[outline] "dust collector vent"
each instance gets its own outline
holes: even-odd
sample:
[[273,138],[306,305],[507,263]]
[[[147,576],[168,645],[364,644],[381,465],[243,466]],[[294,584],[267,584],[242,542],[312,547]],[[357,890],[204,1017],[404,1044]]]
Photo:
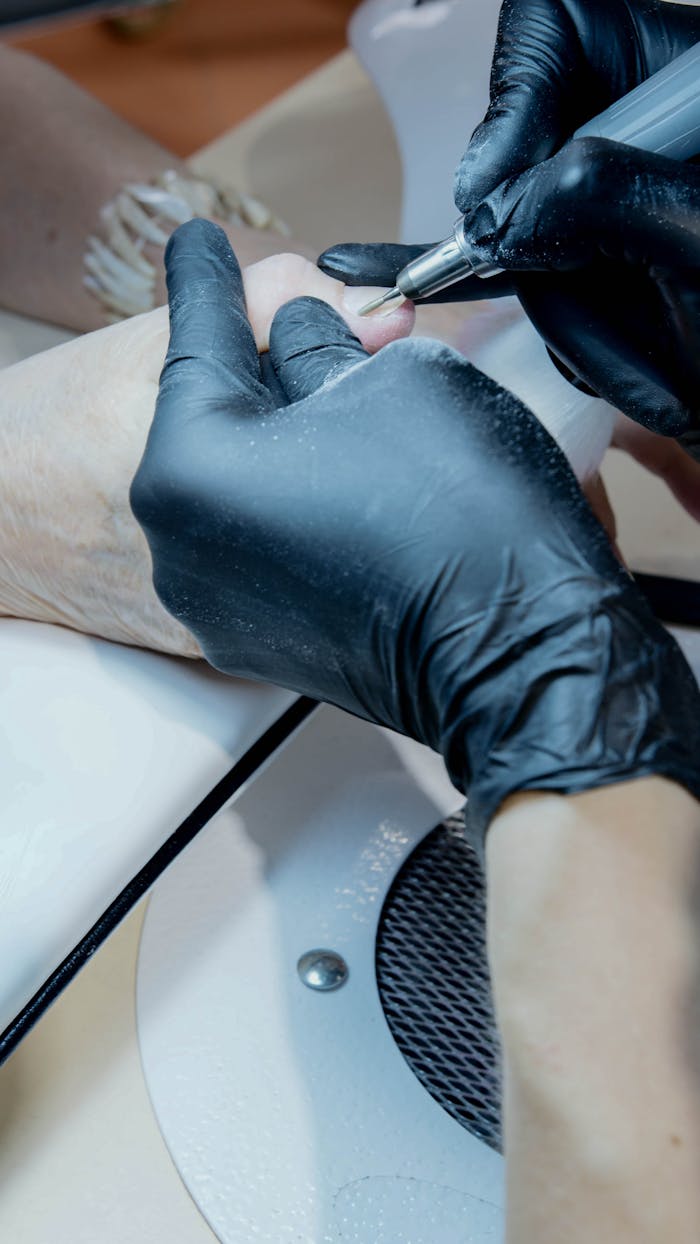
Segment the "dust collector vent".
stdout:
[[463,1126],[497,1150],[501,1145],[499,1056],[486,955],[484,875],[477,856],[464,837],[464,820],[458,816],[445,821],[426,836],[403,865],[387,895],[379,924],[376,952],[377,979],[384,1012],[400,1051],[420,1081],[438,1103]]

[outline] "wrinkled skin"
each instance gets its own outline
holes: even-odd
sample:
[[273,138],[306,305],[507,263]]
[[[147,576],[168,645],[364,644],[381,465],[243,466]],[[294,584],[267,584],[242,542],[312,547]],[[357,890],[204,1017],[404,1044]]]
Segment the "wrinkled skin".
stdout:
[[[151,424],[168,335],[167,310],[161,309],[94,333],[12,366],[0,374],[0,491],[3,519],[0,529],[0,614],[58,623],[107,638],[186,656],[199,656],[198,642],[164,610],[153,591],[149,550],[128,506],[128,490]],[[297,255],[266,259],[246,271],[248,303],[258,349],[267,349],[270,322],[280,304],[307,291],[343,310],[372,351],[411,328],[413,316],[410,306],[383,322],[365,323],[343,306],[343,288]],[[361,303],[365,295],[352,294]]]
[[270,330],[270,360],[276,380],[275,395],[264,381],[244,302],[240,271],[222,231],[196,220],[176,231],[166,251],[172,331],[152,430],[130,495],[152,551],[155,588],[166,607],[196,637],[206,658],[220,670],[286,685],[418,738],[441,752],[457,785],[469,794],[469,813],[477,842],[505,796],[522,788],[576,791],[651,773],[668,775],[700,795],[700,693],[686,662],[616,559],[561,450],[527,408],[448,347],[424,340],[394,342],[371,359],[334,310],[311,298],[296,299],[278,310]]
[[[700,40],[700,9],[650,0],[506,0],[502,8],[492,71],[490,108],[471,140],[455,175],[455,202],[467,218],[466,231],[478,257],[508,270],[506,276],[453,287],[446,296],[478,298],[514,290],[567,378],[607,400],[653,431],[679,438],[696,457],[700,448],[700,168],[601,140],[568,141],[576,128]],[[421,248],[338,247],[321,257],[322,268],[340,279],[390,283],[399,268]]]

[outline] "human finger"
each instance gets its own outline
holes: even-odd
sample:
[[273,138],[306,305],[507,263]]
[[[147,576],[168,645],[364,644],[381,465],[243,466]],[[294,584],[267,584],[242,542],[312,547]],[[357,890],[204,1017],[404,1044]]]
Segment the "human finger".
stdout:
[[395,339],[409,335],[413,327],[415,315],[412,303],[407,303],[383,317],[361,317],[357,313],[361,307],[383,291],[374,287],[353,289],[348,289],[341,279],[335,279],[304,258],[294,254],[283,254],[262,261],[246,269],[244,276],[249,314],[259,350],[266,351],[269,341],[270,327],[276,313],[282,305],[299,297],[308,297],[324,301],[339,313],[369,352],[373,353]]

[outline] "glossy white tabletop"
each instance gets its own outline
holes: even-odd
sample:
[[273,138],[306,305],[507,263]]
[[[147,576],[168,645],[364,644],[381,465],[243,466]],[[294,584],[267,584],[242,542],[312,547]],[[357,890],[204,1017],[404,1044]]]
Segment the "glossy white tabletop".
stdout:
[[0,788],[4,793],[0,838],[0,957],[4,965],[0,987],[0,1032],[7,1025],[153,853],[295,697],[276,688],[227,679],[204,665],[106,642],[59,627],[8,619],[0,620],[0,686],[2,690],[3,743],[0,749]]

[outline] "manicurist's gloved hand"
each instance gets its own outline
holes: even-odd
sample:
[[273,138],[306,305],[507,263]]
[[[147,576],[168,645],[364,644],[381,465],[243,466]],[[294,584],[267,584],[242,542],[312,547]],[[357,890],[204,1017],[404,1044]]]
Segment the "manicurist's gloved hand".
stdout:
[[274,682],[328,701],[425,742],[442,753],[454,780],[469,795],[473,825],[482,832],[506,794],[524,788],[575,791],[649,773],[665,774],[700,795],[700,694],[685,661],[613,555],[561,451],[530,412],[450,349],[425,340],[393,343],[370,359],[340,317],[322,302],[301,298],[284,306],[273,321],[265,380],[246,314],[240,272],[223,232],[196,220],[176,231],[166,253],[172,333],[152,428],[130,499],[152,550],[155,588],[164,604],[196,637],[209,661],[220,670]]
[[[502,7],[491,81],[491,102],[483,123],[477,128],[455,176],[455,201],[467,218],[467,234],[479,257],[508,270],[523,306],[569,378],[600,395],[652,430],[679,437],[693,453],[700,445],[700,168],[603,140],[567,141],[578,127],[700,40],[700,8],[649,0],[507,0]],[[385,283],[414,252],[390,248],[335,247],[322,258],[322,267],[341,279]],[[449,295],[493,296],[499,285],[474,278]]]

